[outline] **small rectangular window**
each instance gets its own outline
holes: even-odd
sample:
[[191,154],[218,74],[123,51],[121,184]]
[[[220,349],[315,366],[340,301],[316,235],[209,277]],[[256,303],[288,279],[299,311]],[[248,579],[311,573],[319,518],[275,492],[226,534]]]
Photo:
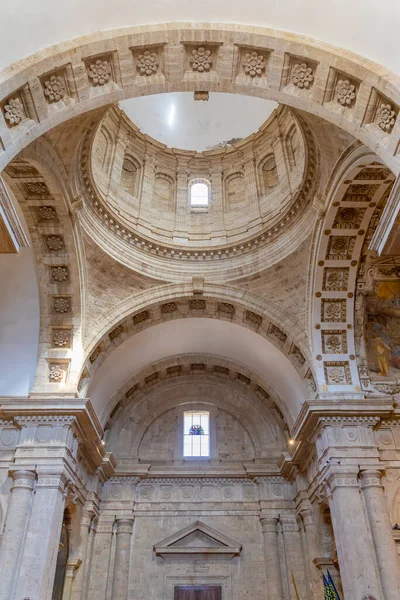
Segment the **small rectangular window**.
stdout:
[[183,453],[184,457],[209,457],[210,453],[209,432],[209,413],[205,411],[198,411],[194,412],[184,412],[184,444]]
[[208,206],[209,202],[209,187],[206,183],[202,182],[196,182],[191,185],[190,192],[190,199],[192,207],[202,207],[204,208]]

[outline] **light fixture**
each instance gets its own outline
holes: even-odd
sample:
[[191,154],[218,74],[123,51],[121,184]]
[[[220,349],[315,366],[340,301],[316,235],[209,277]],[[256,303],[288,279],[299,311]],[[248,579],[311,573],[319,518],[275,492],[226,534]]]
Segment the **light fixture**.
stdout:
[[295,440],[292,438],[291,438],[288,440],[288,444],[292,446],[293,444],[294,446]]

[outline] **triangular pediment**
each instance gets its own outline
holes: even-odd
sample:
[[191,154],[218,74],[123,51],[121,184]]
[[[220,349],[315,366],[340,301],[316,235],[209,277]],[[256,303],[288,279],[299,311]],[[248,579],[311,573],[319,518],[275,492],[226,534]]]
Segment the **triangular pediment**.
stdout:
[[154,546],[155,554],[164,557],[174,555],[194,555],[198,554],[217,555],[231,557],[240,554],[241,548],[240,544],[228,537],[197,520],[195,523],[179,531],[175,534],[163,540]]

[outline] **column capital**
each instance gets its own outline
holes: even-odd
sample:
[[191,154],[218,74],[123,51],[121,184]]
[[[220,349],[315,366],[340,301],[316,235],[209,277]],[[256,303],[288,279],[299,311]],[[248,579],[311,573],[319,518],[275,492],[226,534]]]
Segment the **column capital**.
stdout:
[[262,516],[261,515],[260,520],[262,531],[262,533],[277,532],[278,517],[276,516]]
[[361,469],[360,474],[361,488],[364,489],[368,488],[373,487],[383,488],[382,481],[381,481],[383,473],[383,467],[377,467],[373,468]]
[[117,535],[121,533],[132,534],[132,530],[134,521],[134,517],[121,517],[116,519],[117,530],[116,531]]
[[279,520],[281,524],[282,530],[284,532],[296,532],[299,530],[297,518],[295,515],[280,515]]
[[9,470],[13,480],[13,484],[11,490],[18,488],[24,488],[33,490],[35,486],[36,478],[36,474],[35,470],[32,470],[20,468],[13,468]]

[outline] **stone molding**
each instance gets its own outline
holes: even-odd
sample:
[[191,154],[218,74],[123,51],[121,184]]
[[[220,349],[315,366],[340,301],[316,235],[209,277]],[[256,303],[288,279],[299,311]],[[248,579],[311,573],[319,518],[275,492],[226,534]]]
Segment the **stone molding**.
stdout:
[[[143,85],[161,91],[179,91],[185,85],[186,90],[197,91],[199,75],[210,92],[223,86],[226,92],[239,90],[243,93],[255,93],[318,114],[329,121],[336,123],[371,147],[377,148],[383,160],[397,173],[399,169],[397,150],[399,138],[399,124],[394,122],[398,112],[400,81],[394,73],[359,56],[305,37],[264,28],[200,23],[178,23],[116,30],[79,38],[72,49],[70,42],[46,49],[29,58],[19,62],[3,73],[0,95],[3,117],[1,122],[0,169],[25,145],[49,129],[56,114],[58,122],[98,105],[143,93]],[[204,36],[212,40],[214,53],[224,53],[225,60],[216,62],[216,69],[189,77],[184,55],[192,49],[191,44],[204,44]],[[235,49],[268,49],[269,56],[264,77],[251,77],[241,73],[235,65]],[[162,78],[140,76],[135,66],[133,49],[155,45],[163,49]],[[350,104],[341,105],[329,91],[335,90],[339,73],[340,81],[358,79],[361,91]],[[61,71],[68,74],[68,87],[64,78],[60,100],[54,101],[35,85],[36,78],[42,79],[46,74],[48,82]],[[88,70],[97,60],[108,61],[110,70],[106,84],[94,86],[88,74]],[[298,81],[289,76],[295,61],[312,69],[313,82],[308,89],[300,89]],[[254,79],[268,80],[268,86],[258,84]],[[176,48],[181,55],[175,66],[170,59],[176,60]],[[228,58],[233,65],[227,69]],[[393,117],[389,120],[385,117],[393,113]]]

